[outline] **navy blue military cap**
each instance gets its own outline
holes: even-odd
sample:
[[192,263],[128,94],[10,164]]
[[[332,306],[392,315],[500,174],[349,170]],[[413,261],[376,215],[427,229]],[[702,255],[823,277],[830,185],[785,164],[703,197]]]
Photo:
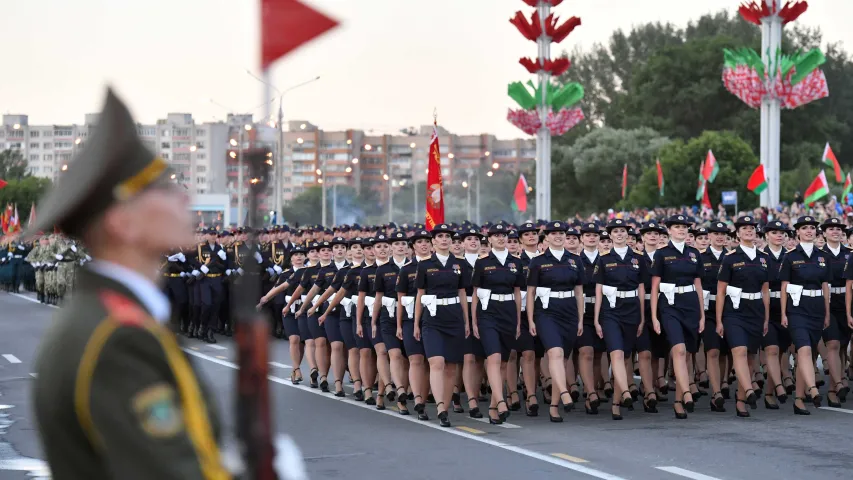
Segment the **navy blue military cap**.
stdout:
[[517,230],[519,235],[520,235],[527,232],[538,232],[538,228],[534,223],[530,222],[526,222],[518,226]]
[[570,225],[563,221],[553,221],[545,224],[544,232],[548,233],[553,232],[566,232]]
[[795,230],[799,229],[800,227],[808,225],[812,225],[816,227],[819,226],[819,222],[812,216],[801,216],[796,221],[793,226]]
[[454,230],[451,224],[438,224],[432,229],[431,234],[433,237],[440,233],[447,233],[453,236]]
[[348,245],[348,241],[343,237],[337,236],[339,237],[334,237],[330,243],[332,246],[337,245],[342,245],[346,246]]
[[676,214],[669,217],[665,220],[665,224],[668,228],[673,225],[683,225],[688,226],[692,225],[693,221],[692,217],[687,216],[682,214]]
[[613,229],[620,228],[625,228],[627,232],[628,225],[626,221],[622,219],[612,219],[607,225],[606,228],[606,232],[609,234]]

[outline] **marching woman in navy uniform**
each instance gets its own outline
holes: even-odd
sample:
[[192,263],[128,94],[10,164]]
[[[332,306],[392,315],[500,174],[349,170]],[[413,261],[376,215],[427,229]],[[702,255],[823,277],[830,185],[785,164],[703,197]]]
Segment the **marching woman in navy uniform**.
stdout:
[[[510,351],[514,348],[521,330],[521,300],[520,289],[524,283],[523,267],[519,259],[510,256],[506,248],[507,228],[501,223],[489,227],[488,237],[492,250],[487,256],[479,258],[475,263],[472,281],[474,298],[472,302],[471,313],[472,332],[482,343],[486,357],[486,372],[491,389],[491,403],[489,409],[489,420],[491,424],[502,424],[511,413],[503,395],[503,388]],[[508,385],[512,390],[516,385]]]
[[531,260],[527,284],[527,306],[526,311],[531,335],[539,337],[547,355],[552,383],[552,391],[549,415],[552,422],[563,422],[559,412],[559,402],[563,402],[565,412],[570,411],[574,405],[567,384],[565,365],[565,358],[572,353],[577,337],[583,333],[583,324],[581,320],[583,309],[583,287],[585,280],[585,273],[581,258],[564,249],[567,227],[565,222],[555,221],[547,224],[544,229],[549,246],[543,254]]
[[815,407],[820,407],[822,398],[815,384],[814,362],[812,354],[821,338],[822,331],[829,325],[829,284],[832,280],[832,268],[827,264],[828,254],[816,247],[814,243],[819,223],[813,216],[801,216],[794,225],[800,244],[785,255],[780,271],[781,289],[781,322],[783,327],[787,327],[796,351],[796,396],[794,402],[794,414],[805,415],[810,414],[804,403],[807,398],[811,400]]
[[[716,294],[716,334],[725,338],[730,349],[738,384],[735,409],[738,417],[750,417],[746,404],[753,409],[757,406],[756,392],[750,387],[752,378],[748,355],[758,350],[761,342],[769,327],[769,269],[767,255],[755,247],[757,221],[752,216],[741,216],[735,222],[736,232],[740,241],[740,245],[725,255],[719,270]],[[715,402],[722,400],[722,396],[714,398]]]
[[414,337],[414,323],[415,301],[418,289],[416,283],[418,264],[431,258],[432,242],[432,236],[427,230],[417,230],[409,239],[412,243],[413,254],[412,261],[403,266],[398,275],[396,287],[397,297],[397,338],[402,340],[409,363],[409,381],[415,401],[414,410],[418,415],[418,419],[424,421],[429,420],[425,407],[425,401],[430,389],[424,347],[422,342]]
[[[651,318],[651,266],[658,244],[660,235],[666,231],[654,219],[642,224],[639,230],[642,243],[642,257],[646,264],[646,275],[644,279],[645,297],[645,329],[637,339],[636,346],[640,359],[640,373],[645,388],[644,409],[651,413],[657,413],[656,406],[651,406],[651,401],[653,397],[656,403],[667,400],[665,396],[668,391],[668,385],[665,376],[669,347],[663,331],[656,333]],[[651,370],[648,374],[643,372],[643,360],[647,355],[650,359]],[[645,375],[649,375],[653,387],[650,389]]]
[[[525,284],[521,292],[522,306],[522,330],[520,336],[517,340],[517,346],[520,356],[521,368],[524,386],[526,412],[526,416],[538,416],[539,405],[536,394],[539,375],[539,366],[537,360],[542,358],[544,351],[539,340],[531,335],[526,310],[527,305],[526,298],[527,294],[526,281],[529,271],[529,265],[532,259],[539,255],[537,251],[538,237],[538,229],[534,223],[528,222],[519,226],[518,232],[521,249],[518,257],[523,267],[523,276],[525,280]],[[546,384],[550,395],[550,377],[547,382],[543,382],[543,392]]]
[[[371,250],[375,255],[375,262],[362,268],[361,277],[359,281],[359,291],[356,304],[356,334],[360,337],[369,339],[372,350],[368,367],[361,363],[362,374],[365,378],[367,404],[373,405],[372,391],[373,381],[378,377],[379,393],[375,402],[378,410],[385,410],[384,397],[389,396],[392,401],[396,396],[390,381],[390,368],[387,362],[387,355],[381,335],[371,329],[371,319],[376,306],[374,302],[376,273],[378,267],[388,261],[389,247],[387,237],[380,233],[370,239]],[[391,387],[391,391],[386,390]]]
[[301,338],[305,344],[305,355],[308,361],[310,369],[309,377],[310,381],[309,386],[312,388],[318,388],[318,384],[319,372],[314,337],[309,325],[309,320],[307,315],[297,313],[304,304],[306,300],[305,294],[310,290],[317,278],[320,270],[320,244],[316,242],[312,242],[308,247],[308,253],[309,265],[303,270],[301,275],[298,279],[298,283],[296,288],[293,292],[292,297],[285,306],[283,310],[288,310],[298,304],[296,316]]
[[[302,357],[302,346],[300,342],[300,335],[295,313],[298,307],[294,306],[289,309],[276,313],[282,316],[284,332],[288,339],[292,365],[294,365],[291,375],[291,380],[293,384],[299,384],[302,380],[301,370],[297,365],[301,365]],[[289,281],[298,272],[303,271],[306,258],[306,253],[304,247],[295,247],[290,250],[289,262],[291,266],[279,276],[280,284],[287,283],[290,285],[280,293],[284,295],[285,303],[292,297],[293,292],[296,288],[298,281]]]
[[[629,390],[628,373],[626,369],[625,358],[632,354],[635,342],[644,329],[644,314],[645,292],[643,281],[646,271],[645,261],[627,246],[628,235],[625,221],[621,219],[614,219],[605,227],[613,243],[612,250],[598,258],[594,269],[595,285],[594,324],[597,335],[604,340],[609,355],[615,391],[612,402],[611,411],[613,420],[622,420],[621,406],[632,407],[633,399]],[[648,407],[654,407],[657,401],[650,397]]]
[[446,224],[439,224],[432,231],[435,253],[430,259],[419,262],[416,283],[418,290],[415,306],[415,314],[413,332],[414,339],[422,340],[430,369],[430,385],[437,402],[438,418],[442,427],[451,427],[447,411],[451,398],[456,378],[456,372],[462,362],[466,347],[465,342],[471,330],[468,319],[466,288],[470,282],[463,273],[462,260],[449,254],[452,241],[452,229]]
[[329,306],[318,321],[325,323],[327,317],[337,306],[341,305],[339,321],[340,334],[347,353],[347,361],[348,369],[353,385],[353,396],[356,401],[364,401],[364,395],[362,382],[360,374],[360,356],[353,323],[354,304],[352,297],[357,297],[359,279],[364,260],[362,245],[363,240],[360,236],[348,241],[348,257],[351,265],[342,269],[339,275],[343,274],[343,280],[336,294],[329,302]]
[[827,354],[824,359],[824,370],[828,367],[832,386],[827,393],[827,402],[830,407],[841,408],[841,402],[846,400],[849,389],[842,381],[843,371],[841,356],[841,352],[845,351],[851,337],[851,331],[848,327],[845,303],[845,288],[844,269],[851,250],[840,243],[845,239],[844,224],[837,218],[828,218],[821,226],[826,239],[826,245],[822,248],[828,255],[833,277],[830,287],[830,324],[823,332],[822,336],[826,346]]
[[705,327],[704,304],[701,286],[702,266],[699,261],[699,251],[685,244],[691,220],[685,215],[672,215],[666,221],[670,240],[668,244],[655,252],[650,273],[652,277],[651,306],[652,321],[655,332],[665,331],[671,347],[671,360],[676,379],[676,395],[678,399],[672,402],[676,418],[686,420],[688,412],[693,412],[695,407],[693,395],[690,391],[691,375],[688,370],[687,355],[698,351],[698,337]]
[[[408,239],[403,231],[396,231],[388,235],[391,251],[391,257],[387,262],[377,268],[375,280],[375,296],[373,313],[371,317],[371,328],[374,335],[382,338],[385,350],[390,362],[390,378],[397,389],[396,395],[398,412],[402,415],[410,415],[406,405],[406,401],[408,386],[408,365],[402,340],[397,335],[397,301],[396,286],[399,273],[403,266],[407,263]],[[386,395],[389,401],[393,401],[393,396]]]
[[791,378],[782,376],[781,356],[788,357],[787,353],[791,343],[787,329],[781,326],[781,313],[780,296],[781,282],[779,278],[780,269],[785,253],[784,245],[787,237],[787,226],[779,221],[773,221],[764,226],[764,233],[767,243],[765,250],[767,257],[769,276],[769,320],[767,333],[762,340],[762,346],[765,357],[768,385],[768,392],[772,390],[775,394],[775,398],[765,393],[765,407],[771,409],[779,403],[786,403],[787,395],[794,392],[794,386]]
[[587,414],[597,414],[600,403],[599,395],[596,389],[595,373],[596,367],[600,368],[600,362],[601,354],[606,351],[605,343],[597,334],[595,327],[595,296],[596,286],[594,274],[597,261],[599,257],[598,246],[600,234],[598,226],[594,223],[585,223],[580,228],[582,248],[580,255],[585,270],[584,299],[585,308],[582,320],[584,324],[583,334],[578,337],[576,348],[578,352],[577,359],[578,372],[582,380],[586,395],[585,404],[585,410]]
[[[716,318],[717,300],[723,300],[717,297],[718,277],[723,260],[726,253],[725,248],[728,238],[728,227],[724,222],[712,222],[707,229],[707,235],[710,239],[710,244],[708,248],[700,252],[700,258],[703,268],[702,280],[705,311]],[[722,374],[728,372],[726,366],[729,353],[729,349],[725,339],[717,333],[715,328],[706,328],[701,335],[706,357],[706,370],[708,378],[708,385],[711,389],[711,412],[725,412],[724,402],[729,395],[727,382],[724,391]]]

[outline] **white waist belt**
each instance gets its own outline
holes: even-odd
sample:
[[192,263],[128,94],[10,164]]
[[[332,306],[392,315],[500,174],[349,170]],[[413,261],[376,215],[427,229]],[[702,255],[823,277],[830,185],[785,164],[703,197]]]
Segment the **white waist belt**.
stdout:
[[595,303],[595,297],[585,296],[584,299],[584,303],[593,304]]
[[781,298],[781,292],[779,291],[770,291],[769,294],[770,298]]
[[645,294],[645,300],[650,300],[651,298],[651,294],[647,294],[649,293]]
[[631,291],[617,291],[616,294],[616,298],[633,298],[638,297],[638,290],[633,290]]
[[543,309],[548,309],[550,298],[571,298],[575,296],[574,290],[566,291],[552,291],[551,288],[545,287],[536,287],[535,294],[540,300],[542,304]]
[[460,302],[459,297],[455,297],[438,299],[435,295],[421,295],[421,302],[423,306],[427,307],[427,308],[432,316],[435,316],[436,312],[437,306],[443,306],[459,304]]
[[757,292],[753,293],[741,293],[741,299],[746,300],[757,300],[762,298],[762,293],[760,292]]
[[803,286],[789,283],[786,288],[786,292],[790,295],[792,302],[793,306],[799,306],[800,301],[802,296],[811,297],[818,297],[823,296],[823,291],[819,289],[815,290],[805,290]]
[[831,287],[830,289],[830,293],[833,294],[844,294],[845,292],[845,287]]
[[823,292],[820,288],[816,290],[802,290],[802,296],[811,297],[819,297],[823,296]]
[[674,294],[680,294],[687,293],[696,291],[694,285],[677,287],[675,284],[669,283],[660,283],[659,286],[660,293],[664,294],[667,300],[670,305],[674,305],[675,301]]
[[549,298],[571,298],[575,296],[575,292],[573,291],[556,291],[558,292],[551,291],[548,295]]

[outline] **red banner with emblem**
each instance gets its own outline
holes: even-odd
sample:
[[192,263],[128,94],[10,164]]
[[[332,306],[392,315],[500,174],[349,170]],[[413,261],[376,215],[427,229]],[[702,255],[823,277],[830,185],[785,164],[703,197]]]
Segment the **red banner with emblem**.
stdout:
[[441,170],[441,158],[439,144],[439,140],[436,126],[434,126],[433,133],[430,142],[428,167],[426,187],[426,217],[425,222],[427,230],[432,230],[436,224],[441,224],[445,222],[444,215],[443,184]]

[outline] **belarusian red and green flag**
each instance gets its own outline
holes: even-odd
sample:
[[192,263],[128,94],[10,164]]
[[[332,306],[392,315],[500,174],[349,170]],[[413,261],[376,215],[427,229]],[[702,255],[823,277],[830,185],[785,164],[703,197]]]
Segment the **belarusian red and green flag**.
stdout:
[[696,201],[702,200],[706,188],[705,183],[705,178],[703,177],[704,163],[704,159],[700,165],[698,180],[698,183],[696,197]]
[[851,176],[849,172],[848,172],[846,176],[845,182],[843,186],[843,191],[842,195],[846,202],[846,198],[849,193],[853,190],[853,183],[851,180]]
[[627,162],[624,166],[623,170],[622,181],[622,198],[625,199],[626,197],[627,188],[628,174],[628,169]]
[[804,202],[811,206],[819,199],[829,194],[829,188],[825,173],[826,172],[822,170],[804,193]]
[[759,195],[768,187],[767,178],[765,172],[764,165],[760,163],[749,178],[747,188],[755,194]]
[[827,141],[822,157],[822,161],[826,166],[830,167],[834,170],[836,181],[840,183],[843,178],[841,168],[839,163],[837,159],[828,142]]
[[709,183],[713,183],[719,171],[719,166],[711,150],[709,150],[701,170],[703,178]]
[[521,174],[515,188],[511,205],[514,212],[527,212],[527,201],[528,185],[523,174]]
[[657,175],[657,179],[659,190],[659,196],[664,197],[664,178],[661,164],[659,159],[656,160]]

